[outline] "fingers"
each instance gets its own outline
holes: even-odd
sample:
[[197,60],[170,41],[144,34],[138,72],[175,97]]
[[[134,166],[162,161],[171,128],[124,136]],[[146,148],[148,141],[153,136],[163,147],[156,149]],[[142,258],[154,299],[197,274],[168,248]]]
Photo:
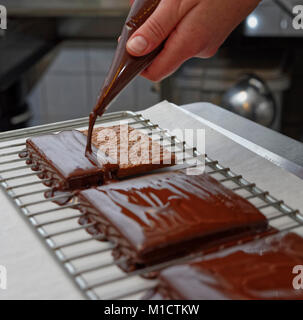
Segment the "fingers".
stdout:
[[[246,16],[253,10],[259,0],[247,0],[247,4],[240,0],[230,1],[212,0],[199,1],[199,5],[193,7],[179,23],[169,37],[165,44],[164,48],[149,67],[141,74],[145,77],[153,81],[159,81],[172,73],[185,61],[192,57],[197,56],[203,58],[208,58],[213,56],[229,34],[241,21]],[[226,12],[230,13],[227,16]]]
[[141,74],[145,77],[153,81],[159,81],[172,73],[185,61],[194,56],[205,58],[213,56],[226,38],[232,31],[257,5],[260,0],[235,0],[231,1],[213,0],[162,0],[159,6],[147,21],[133,36],[130,41],[132,41],[137,38],[138,49],[137,54],[129,41],[128,46],[129,53],[138,56],[147,54],[153,50],[167,38],[163,49],[150,66]]
[[150,67],[145,70],[141,75],[152,81],[159,81],[161,80],[175,71],[188,59],[200,53],[204,53],[204,57],[213,55],[215,51],[207,52],[208,45],[210,41],[210,36],[207,30],[197,32],[196,28],[199,28],[201,14],[193,9],[179,24],[175,30],[171,34],[165,44],[164,48],[153,62]]
[[149,53],[159,46],[169,35],[174,29],[181,19],[189,12],[196,2],[195,0],[186,1],[178,0],[162,0],[155,11],[150,17],[133,35],[130,39],[127,44],[127,49],[129,53],[135,56],[141,56],[145,55]]

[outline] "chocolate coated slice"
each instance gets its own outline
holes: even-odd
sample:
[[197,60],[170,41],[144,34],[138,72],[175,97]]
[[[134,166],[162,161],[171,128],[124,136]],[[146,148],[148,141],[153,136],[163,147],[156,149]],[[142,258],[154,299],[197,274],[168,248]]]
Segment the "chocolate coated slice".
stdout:
[[[42,171],[39,177],[49,180],[46,184],[53,187],[56,190],[71,190],[84,188],[93,185],[99,185],[103,184],[105,180],[111,178],[118,171],[118,165],[113,163],[112,159],[105,155],[102,157],[96,157],[87,158],[85,154],[86,138],[84,134],[78,131],[64,131],[57,134],[49,134],[31,138],[26,141],[26,151],[19,156],[23,157],[27,157],[27,163],[33,165],[33,170]],[[94,147],[93,154],[96,155],[98,150]]]
[[160,168],[173,165],[176,161],[175,155],[147,136],[139,131],[134,129],[127,125],[119,126],[95,128],[93,138],[93,153],[86,156],[85,153],[86,137],[87,131],[81,132],[75,130],[71,131],[64,131],[57,134],[50,134],[28,139],[26,143],[26,151],[19,155],[28,159],[27,163],[32,165],[32,170],[43,171],[39,178],[44,178],[49,180],[46,184],[53,187],[52,193],[45,194],[47,197],[55,195],[55,191],[69,191],[101,185],[108,181],[119,178],[123,178],[134,175],[141,174]]
[[[296,234],[291,233],[285,235],[281,234],[269,237],[237,247],[215,254],[210,258],[186,264],[179,265],[168,268],[160,273],[159,284],[155,291],[145,296],[146,298],[161,297],[164,299],[195,299],[199,300],[212,299],[303,299],[303,290],[296,290],[293,286],[296,274],[293,273],[293,268],[298,265],[303,265],[303,239]],[[296,283],[300,284],[300,274]]]
[[267,229],[267,219],[254,206],[206,174],[198,176],[188,176],[181,172],[172,173],[142,177],[79,192],[79,196],[81,211],[92,221],[97,223],[101,232],[110,240],[117,244],[114,253],[116,259],[124,258],[124,263],[120,266],[126,270],[132,270],[136,268],[161,262],[181,255],[185,255],[197,249],[207,248],[241,237],[256,233]]

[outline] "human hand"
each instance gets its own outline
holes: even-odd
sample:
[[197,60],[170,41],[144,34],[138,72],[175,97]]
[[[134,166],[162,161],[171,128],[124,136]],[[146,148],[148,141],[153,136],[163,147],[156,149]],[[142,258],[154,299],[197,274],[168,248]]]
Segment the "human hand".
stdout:
[[133,34],[127,44],[127,51],[134,56],[142,56],[148,54],[156,48],[166,39],[163,49],[153,62],[141,75],[153,81],[159,81],[171,74],[184,62],[193,57],[208,58],[213,56],[224,41],[237,25],[256,7],[260,0],[161,0],[159,6],[146,22]]

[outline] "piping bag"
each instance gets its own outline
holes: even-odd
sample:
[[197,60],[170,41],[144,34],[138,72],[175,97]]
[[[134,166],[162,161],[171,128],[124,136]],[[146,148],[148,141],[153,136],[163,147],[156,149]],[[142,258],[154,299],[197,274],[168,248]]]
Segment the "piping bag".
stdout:
[[157,7],[161,0],[135,0],[130,11],[123,28],[120,40],[117,47],[109,72],[105,80],[99,97],[96,106],[90,114],[89,121],[89,125],[86,150],[86,156],[90,158],[92,155],[92,148],[91,143],[93,128],[98,116],[102,116],[111,102],[134,78],[151,64],[154,59],[162,49],[162,45],[147,55],[140,57],[131,56],[127,51],[126,46],[128,40],[137,29],[143,25],[146,20],[150,17]]

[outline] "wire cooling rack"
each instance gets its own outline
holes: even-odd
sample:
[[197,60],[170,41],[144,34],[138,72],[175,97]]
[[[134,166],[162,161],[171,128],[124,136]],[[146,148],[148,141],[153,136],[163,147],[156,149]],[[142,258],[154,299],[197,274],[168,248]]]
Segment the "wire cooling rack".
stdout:
[[[79,224],[79,218],[84,216],[77,210],[78,204],[76,198],[61,207],[52,202],[58,200],[61,196],[46,199],[43,194],[50,189],[43,184],[48,179],[40,179],[36,176],[40,172],[33,172],[18,155],[25,147],[27,137],[72,129],[86,130],[88,122],[87,117],[79,120],[74,120],[4,133],[0,133],[0,185],[19,213],[26,219],[55,258],[86,298],[93,299],[134,299],[142,297],[145,291],[152,288],[156,285],[156,280],[146,280],[142,275],[191,259],[198,255],[192,255],[126,274],[117,267],[111,255],[113,244],[95,240],[103,240],[100,234],[90,235],[85,229],[94,229],[94,223]],[[270,225],[281,231],[295,230],[303,235],[303,216],[299,211],[291,208],[282,201],[272,197],[268,191],[264,191],[231,170],[220,165],[218,161],[212,159],[205,155],[199,154],[196,149],[181,141],[139,114],[131,112],[118,112],[106,115],[97,121],[97,125],[107,126],[122,123],[127,123],[134,128],[142,131],[166,147],[171,147],[176,154],[179,161],[186,160],[186,164],[178,164],[164,170],[174,170],[187,167],[202,166],[205,162],[205,171],[223,184],[255,205],[269,220]],[[190,164],[191,160],[195,160],[195,164]]]

